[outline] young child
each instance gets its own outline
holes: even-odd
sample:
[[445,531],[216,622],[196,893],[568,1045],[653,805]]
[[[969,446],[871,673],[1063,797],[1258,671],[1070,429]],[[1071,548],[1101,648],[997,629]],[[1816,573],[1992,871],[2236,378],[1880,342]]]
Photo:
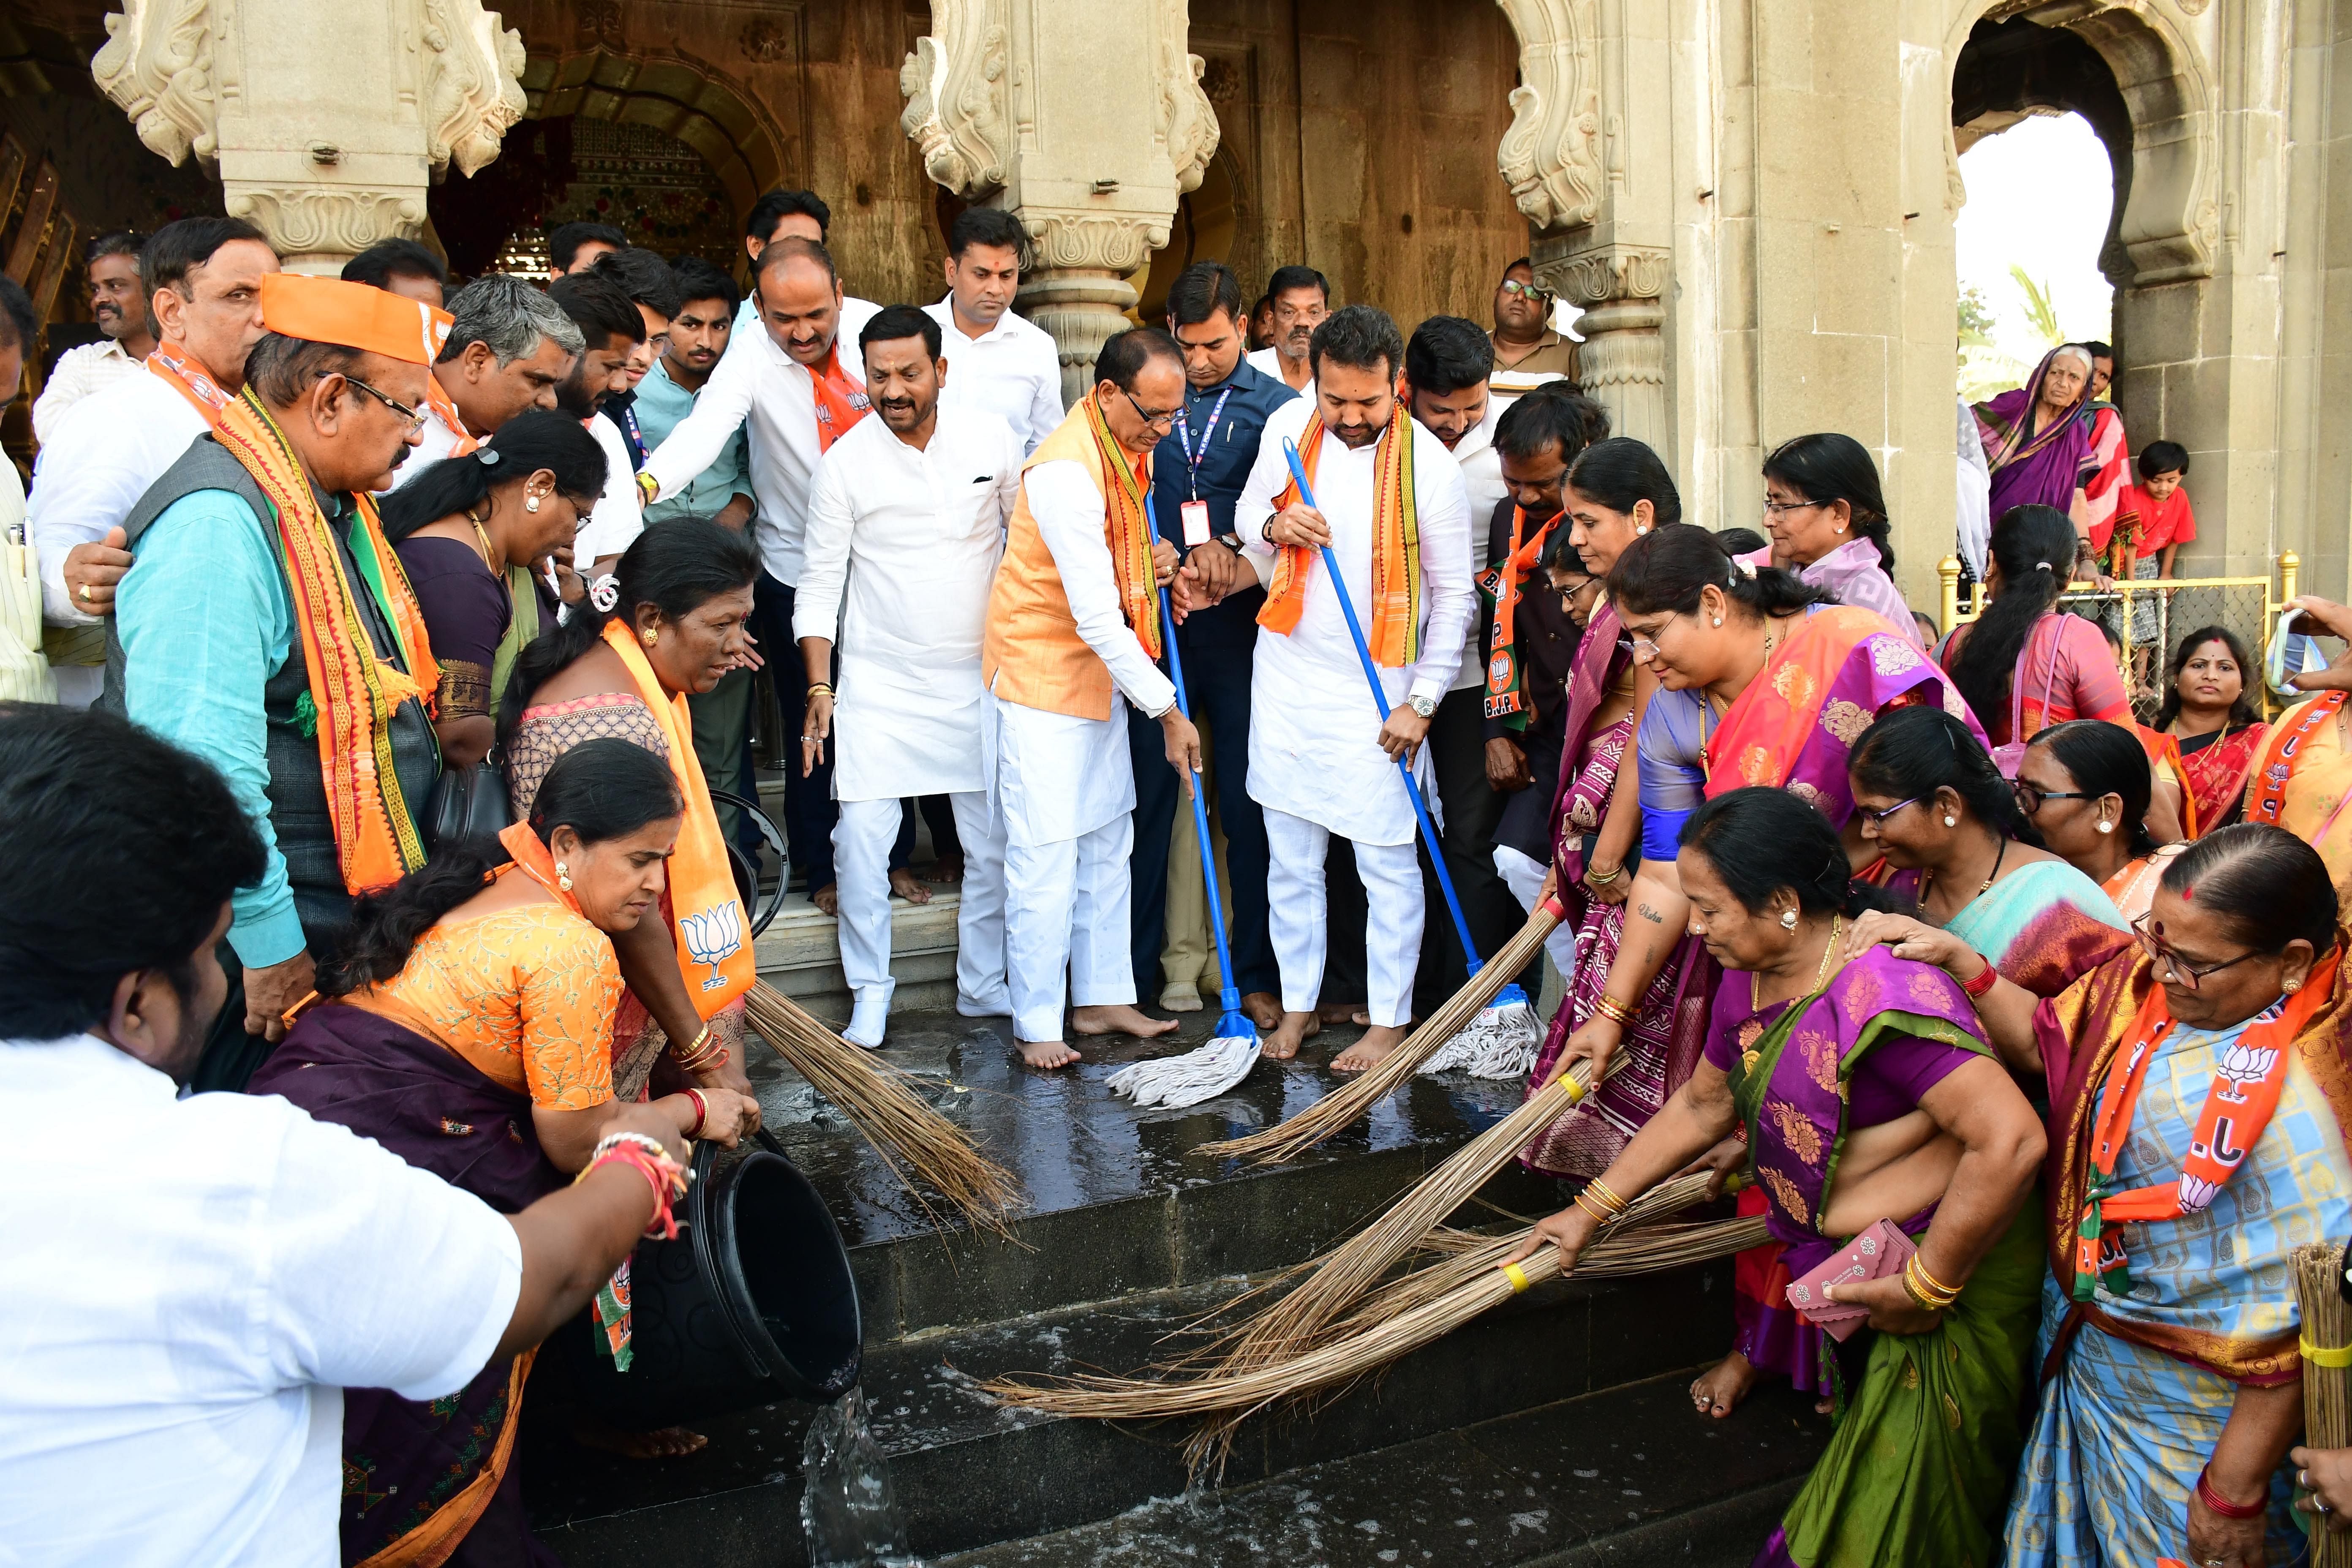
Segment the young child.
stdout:
[[[2114,526],[2117,554],[2127,546],[2133,554],[2130,575],[2136,581],[2171,581],[2178,549],[2197,537],[2193,510],[2182,482],[2189,465],[2189,454],[2179,443],[2158,439],[2146,446],[2137,457],[2138,484],[2125,484],[2119,496]],[[2131,595],[2130,635],[2134,689],[2146,688],[2159,626],[2156,594]],[[2114,568],[2121,575],[2121,561]]]

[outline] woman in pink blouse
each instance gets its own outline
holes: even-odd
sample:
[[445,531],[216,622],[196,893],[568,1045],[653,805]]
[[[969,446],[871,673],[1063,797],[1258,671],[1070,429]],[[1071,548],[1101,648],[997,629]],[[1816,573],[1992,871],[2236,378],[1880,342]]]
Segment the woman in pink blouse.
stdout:
[[2067,513],[2039,504],[2013,507],[1995,522],[1984,588],[1991,601],[1979,619],[1956,629],[1938,650],[1939,659],[1996,747],[2027,741],[2045,727],[2076,719],[2096,719],[2130,726],[2134,720],[2118,668],[2103,633],[2087,618],[2057,613],[2055,605],[2069,578],[2078,534]]
[[1895,563],[1879,474],[1866,448],[1844,434],[1821,433],[1796,437],[1781,444],[1764,461],[1764,520],[1772,544],[1744,557],[1757,566],[1778,565],[1831,594],[1842,604],[1872,611],[1885,618],[1903,637],[1921,647],[1912,613],[1890,577]]

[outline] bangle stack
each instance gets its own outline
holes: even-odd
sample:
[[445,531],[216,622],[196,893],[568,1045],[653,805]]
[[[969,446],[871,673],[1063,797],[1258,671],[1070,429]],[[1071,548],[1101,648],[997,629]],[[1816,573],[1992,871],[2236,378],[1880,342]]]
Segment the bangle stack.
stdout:
[[1595,1176],[1570,1201],[1602,1226],[1612,1224],[1625,1214],[1630,1205],[1600,1178]]
[[1963,991],[1973,1000],[1982,999],[1998,983],[2000,976],[1993,965],[1980,952],[1976,955],[1984,968],[1976,978],[1960,982]]
[[1959,1293],[1959,1288],[1945,1286],[1927,1269],[1919,1256],[1916,1252],[1905,1266],[1902,1278],[1906,1290],[1920,1306],[1929,1311],[1941,1311],[1950,1308]]
[[1598,1014],[1610,1019],[1622,1026],[1631,1026],[1636,1016],[1633,1008],[1617,1001],[1604,993],[1596,1001],[1595,1009]]
[[673,1045],[669,1052],[675,1063],[681,1070],[698,1073],[724,1066],[730,1058],[731,1053],[726,1045],[713,1042],[711,1027],[707,1023],[695,1038],[682,1049]]
[[655,1197],[654,1213],[643,1234],[646,1239],[675,1239],[679,1231],[673,1203],[687,1191],[688,1176],[685,1167],[672,1158],[659,1141],[635,1131],[618,1131],[606,1134],[594,1147],[590,1159],[574,1179],[575,1186],[604,1164],[626,1164],[648,1179]]
[[822,694],[830,697],[836,695],[835,687],[830,682],[808,682],[805,689],[807,695],[813,696]]
[[2251,1504],[2235,1503],[2221,1495],[2210,1483],[2210,1464],[2200,1471],[2196,1486],[2197,1493],[2210,1510],[2223,1518],[2240,1521],[2252,1520],[2263,1517],[2267,1512],[2268,1500],[2267,1496]]
[[689,1088],[683,1091],[696,1107],[698,1114],[695,1121],[684,1135],[689,1139],[700,1138],[708,1121],[709,1112],[708,1100],[698,1089]]
[[1609,868],[1605,873],[1597,866],[1589,864],[1583,879],[1591,886],[1606,886],[1619,879],[1623,874],[1623,868],[1622,865]]

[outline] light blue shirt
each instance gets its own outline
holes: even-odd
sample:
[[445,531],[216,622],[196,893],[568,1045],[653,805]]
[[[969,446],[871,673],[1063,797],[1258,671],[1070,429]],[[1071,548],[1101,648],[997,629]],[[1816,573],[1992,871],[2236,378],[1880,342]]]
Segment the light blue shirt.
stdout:
[[[715,460],[677,494],[646,507],[643,521],[649,525],[688,517],[713,518],[738,494],[752,497],[746,429],[739,425]],[[694,408],[698,394],[679,386],[667,374],[666,359],[657,361],[637,387],[635,409],[647,451],[656,448]],[[749,330],[760,331],[756,320]]]
[[293,632],[293,605],[272,541],[246,501],[229,491],[205,489],[182,497],[161,514],[137,542],[136,563],[117,590],[117,627],[125,655],[124,696],[129,719],[211,763],[220,771],[267,847],[267,868],[259,883],[233,894],[229,941],[245,966],[257,969],[286,961],[304,950],[305,941],[282,857],[275,843],[266,790],[268,781],[265,686],[289,658]]

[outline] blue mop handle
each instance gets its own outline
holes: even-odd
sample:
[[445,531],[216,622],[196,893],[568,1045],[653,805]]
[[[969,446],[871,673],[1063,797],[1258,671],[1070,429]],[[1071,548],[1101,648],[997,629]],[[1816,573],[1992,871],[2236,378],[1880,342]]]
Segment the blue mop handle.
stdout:
[[[1407,757],[1395,758],[1422,831],[1430,848],[1433,867],[1465,957],[1468,973],[1475,976],[1484,968],[1484,961],[1477,952],[1445,864],[1443,843],[1435,830]],[[1391,711],[1386,694],[1331,548],[1328,544],[1320,547],[1322,558],[1370,687],[1380,718],[1384,724]],[[1318,510],[1295,442],[1286,438],[1283,448],[1303,502],[1309,508]]]
[[[1191,781],[1191,793],[1208,903],[1221,968],[1222,986],[1220,998],[1223,1013],[1229,1016],[1239,1012],[1240,999],[1231,961],[1209,826],[1200,775],[1196,771]],[[1191,718],[1184,678],[1176,647],[1175,623],[1167,587],[1159,588],[1162,613],[1162,632],[1178,709],[1189,721]]]

